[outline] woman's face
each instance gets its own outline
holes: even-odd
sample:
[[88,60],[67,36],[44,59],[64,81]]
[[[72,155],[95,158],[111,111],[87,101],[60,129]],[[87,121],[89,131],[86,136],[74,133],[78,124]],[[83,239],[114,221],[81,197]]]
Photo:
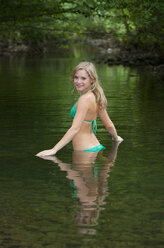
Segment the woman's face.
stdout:
[[74,76],[73,81],[75,86],[77,90],[80,94],[84,93],[85,91],[91,88],[91,80],[88,74],[84,69],[81,69],[77,71]]

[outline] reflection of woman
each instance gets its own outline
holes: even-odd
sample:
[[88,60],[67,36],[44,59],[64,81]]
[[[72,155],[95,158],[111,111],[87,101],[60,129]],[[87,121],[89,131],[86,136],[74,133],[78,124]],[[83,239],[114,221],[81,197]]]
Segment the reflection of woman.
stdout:
[[[78,207],[79,211],[77,212],[76,219],[77,224],[82,227],[78,231],[82,233],[87,233],[94,234],[95,230],[89,228],[97,225],[97,221],[99,216],[100,211],[105,202],[104,201],[108,193],[108,186],[107,179],[109,175],[110,168],[113,164],[116,158],[119,142],[113,142],[112,147],[109,153],[108,159],[100,156],[101,166],[98,164],[96,159],[98,152],[91,153],[87,153],[83,151],[77,152],[72,152],[72,164],[64,163],[55,156],[48,156],[43,158],[51,160],[59,165],[60,169],[67,172],[67,178],[71,180],[70,183],[74,190],[73,197],[79,199],[79,205]],[[104,161],[102,165],[102,160]]]
[[73,146],[74,151],[79,151],[96,152],[105,149],[105,147],[101,145],[95,135],[97,128],[96,120],[98,114],[108,132],[112,135],[112,139],[116,141],[122,141],[122,138],[118,136],[115,128],[107,113],[106,109],[107,105],[107,101],[98,80],[96,70],[93,64],[89,62],[83,62],[78,65],[75,68],[72,75],[72,78],[74,85],[80,96],[78,100],[74,105],[71,110],[71,115],[73,119],[72,125],[71,127],[57,144],[51,149],[43,151],[37,154],[37,156],[44,156],[51,155],[55,154],[67,144],[72,140]]

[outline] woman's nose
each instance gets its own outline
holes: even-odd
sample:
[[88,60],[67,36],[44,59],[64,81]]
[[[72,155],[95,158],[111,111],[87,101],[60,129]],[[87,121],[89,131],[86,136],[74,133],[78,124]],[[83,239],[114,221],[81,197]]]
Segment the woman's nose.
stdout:
[[80,81],[79,77],[78,79],[77,77],[76,82],[79,83]]

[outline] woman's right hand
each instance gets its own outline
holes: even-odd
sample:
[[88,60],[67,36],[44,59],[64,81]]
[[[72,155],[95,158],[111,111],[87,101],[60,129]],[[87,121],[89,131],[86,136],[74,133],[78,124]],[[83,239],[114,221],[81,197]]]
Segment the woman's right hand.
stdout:
[[40,152],[35,155],[39,157],[50,156],[56,154],[56,151],[53,149],[48,149],[50,150],[45,150]]

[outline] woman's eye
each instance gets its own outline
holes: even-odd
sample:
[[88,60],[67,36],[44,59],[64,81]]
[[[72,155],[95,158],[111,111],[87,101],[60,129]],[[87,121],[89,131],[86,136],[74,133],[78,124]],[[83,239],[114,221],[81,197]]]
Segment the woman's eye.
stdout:
[[74,75],[74,79],[77,79],[79,77],[75,76]]
[[83,77],[82,76],[82,80],[85,80],[87,78]]

